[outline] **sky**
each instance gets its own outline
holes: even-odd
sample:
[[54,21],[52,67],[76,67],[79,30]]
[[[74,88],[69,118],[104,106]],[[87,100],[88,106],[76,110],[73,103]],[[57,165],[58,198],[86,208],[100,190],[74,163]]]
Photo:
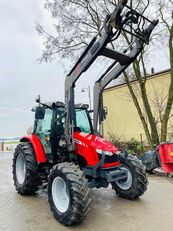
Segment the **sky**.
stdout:
[[[0,3],[0,81],[0,137],[13,137],[26,135],[27,129],[33,125],[33,120],[34,116],[31,110],[32,106],[35,105],[35,99],[39,94],[44,101],[57,100],[64,101],[64,89],[65,71],[68,72],[56,61],[49,63],[39,63],[38,58],[40,58],[43,47],[43,39],[38,34],[35,28],[38,21],[41,25],[43,25],[47,28],[51,27],[52,20],[48,12],[43,8],[44,0],[31,0],[27,1],[21,0],[1,0]],[[76,94],[77,102],[88,103],[88,91],[81,92],[82,88],[85,87],[91,86],[91,90],[95,80],[99,73],[105,69],[106,66],[94,64],[92,68],[86,73],[83,76],[77,85]],[[148,69],[154,67],[156,71],[160,71],[169,68],[168,63],[168,59],[161,49],[161,51],[157,50],[148,65]]]

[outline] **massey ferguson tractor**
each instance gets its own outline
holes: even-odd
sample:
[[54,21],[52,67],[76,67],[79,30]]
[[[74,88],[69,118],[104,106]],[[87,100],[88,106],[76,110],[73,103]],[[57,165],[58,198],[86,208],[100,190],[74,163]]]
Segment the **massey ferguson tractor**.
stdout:
[[[103,104],[102,93],[105,87],[114,79],[118,78],[126,69],[138,56],[142,52],[144,45],[149,43],[150,36],[158,21],[151,21],[127,5],[127,0],[121,0],[110,15],[105,18],[104,24],[100,31],[91,41],[83,53],[66,78],[65,85],[65,103],[61,102],[55,102],[43,103],[39,98],[37,101],[38,105],[34,107],[35,117],[33,133],[31,135],[21,138],[20,142],[15,151],[13,159],[13,176],[15,188],[19,194],[24,195],[34,194],[41,187],[46,186],[47,188],[50,207],[56,219],[61,223],[68,226],[74,225],[80,223],[85,217],[90,209],[90,192],[89,188],[95,188],[107,187],[111,184],[114,191],[121,197],[132,200],[136,199],[143,195],[147,188],[148,183],[145,168],[140,160],[133,156],[121,151],[115,146],[103,138],[101,134],[101,127],[106,115]],[[91,120],[90,114],[91,112],[86,104],[75,104],[74,95],[75,84],[83,72],[87,70],[99,56],[103,56],[112,59],[113,62],[103,75],[97,80],[94,87],[93,114],[93,120]],[[109,47],[124,32],[132,38],[128,47],[121,52]]]

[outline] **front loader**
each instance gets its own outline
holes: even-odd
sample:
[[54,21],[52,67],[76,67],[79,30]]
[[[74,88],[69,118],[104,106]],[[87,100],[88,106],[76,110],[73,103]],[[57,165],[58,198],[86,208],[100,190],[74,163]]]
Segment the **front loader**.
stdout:
[[[103,26],[99,32],[91,41],[83,53],[66,78],[65,85],[65,103],[61,102],[53,102],[45,103],[41,102],[40,97],[37,101],[39,106],[34,107],[35,117],[34,127],[32,135],[24,137],[20,140],[21,142],[17,147],[14,154],[13,163],[13,177],[15,186],[18,193],[22,195],[33,194],[42,186],[47,184],[49,202],[52,211],[56,219],[63,224],[70,226],[80,223],[85,217],[90,209],[90,188],[108,187],[111,183],[113,189],[121,197],[132,200],[136,199],[143,195],[147,188],[148,183],[145,169],[141,162],[135,157],[122,152],[113,144],[102,138],[102,135],[98,132],[101,128],[104,116],[102,93],[105,87],[114,79],[118,78],[121,74],[138,56],[142,52],[144,44],[149,42],[150,35],[158,22],[156,21],[151,21],[127,5],[127,0],[122,0],[115,7],[113,14],[107,15]],[[88,109],[88,105],[82,104],[75,104],[74,93],[75,84],[83,72],[87,70],[100,55],[115,60],[106,71],[96,82],[94,89],[94,108],[93,106],[94,117],[93,124]],[[109,45],[117,39],[124,32],[128,34],[134,38],[126,49],[121,52],[111,49]]]

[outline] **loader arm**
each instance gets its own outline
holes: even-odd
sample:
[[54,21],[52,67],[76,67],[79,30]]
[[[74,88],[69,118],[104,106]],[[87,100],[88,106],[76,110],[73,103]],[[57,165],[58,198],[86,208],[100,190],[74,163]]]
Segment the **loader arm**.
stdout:
[[[119,62],[118,59],[112,63],[105,73],[95,82],[94,89],[94,94],[93,105],[94,111],[93,126],[95,132],[96,130],[96,133],[99,127],[99,134],[103,135],[103,132],[102,123],[105,118],[104,118],[103,97],[103,91],[108,84],[113,80],[118,78],[135,60],[142,51],[143,49],[144,43],[146,43],[143,39],[137,38],[136,38],[132,45],[131,43],[129,47],[130,51],[127,56],[130,57],[128,60],[124,61],[124,63]],[[150,25],[144,32],[144,33],[149,34],[151,34],[152,30],[153,30],[157,23],[156,21],[155,23]],[[128,54],[127,53],[128,50],[124,50],[123,54],[124,53]]]
[[[94,111],[94,127],[97,131],[97,125],[99,116],[99,106],[103,104],[101,103],[102,99],[102,92],[104,88],[113,78],[117,78],[135,59],[141,51],[143,47],[143,43],[148,43],[149,37],[157,22],[152,22],[137,12],[130,8],[127,4],[128,0],[121,0],[117,6],[116,4],[113,12],[105,18],[104,25],[95,37],[91,41],[85,50],[69,73],[66,77],[65,84],[65,134],[67,146],[68,151],[74,151],[74,137],[73,139],[74,128],[76,127],[75,108],[74,92],[75,84],[83,72],[87,70],[99,56],[103,56],[115,60],[118,64],[118,66],[104,76],[107,78],[101,78],[95,86],[95,93],[94,106],[97,108]],[[136,39],[136,45],[134,49],[129,54],[110,49],[108,45],[119,37],[122,30],[133,35]],[[140,24],[144,25],[145,21],[150,24],[150,31],[143,31],[138,28],[136,29],[131,28],[128,30],[125,25]],[[125,9],[125,13],[123,13]]]
[[[147,39],[145,40],[137,36],[135,40],[128,46],[126,50],[123,51],[123,54],[126,54],[129,58],[130,56],[129,60],[127,60],[123,63],[119,62],[118,59],[113,62],[108,68],[104,74],[95,82],[94,89],[94,93],[93,106],[94,110],[93,127],[96,133],[99,127],[99,134],[103,135],[103,129],[102,124],[105,118],[104,116],[103,99],[103,91],[108,84],[113,80],[118,78],[129,66],[132,62],[133,63],[140,53],[142,52],[144,44],[148,44],[149,42],[150,36],[153,30],[158,23],[158,21],[154,21],[149,23],[151,24],[140,33]],[[129,50],[128,56],[127,54],[128,50]]]

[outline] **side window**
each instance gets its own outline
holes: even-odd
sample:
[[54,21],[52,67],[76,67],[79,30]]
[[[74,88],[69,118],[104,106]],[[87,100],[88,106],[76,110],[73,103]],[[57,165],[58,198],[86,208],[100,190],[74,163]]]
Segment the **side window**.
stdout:
[[85,110],[76,110],[76,118],[77,128],[78,126],[81,130],[81,132],[90,133],[91,133],[91,129],[89,121],[87,114]]
[[37,133],[50,133],[51,128],[51,124],[52,116],[53,111],[49,109],[46,109],[45,116],[43,120],[39,120],[37,126]]

